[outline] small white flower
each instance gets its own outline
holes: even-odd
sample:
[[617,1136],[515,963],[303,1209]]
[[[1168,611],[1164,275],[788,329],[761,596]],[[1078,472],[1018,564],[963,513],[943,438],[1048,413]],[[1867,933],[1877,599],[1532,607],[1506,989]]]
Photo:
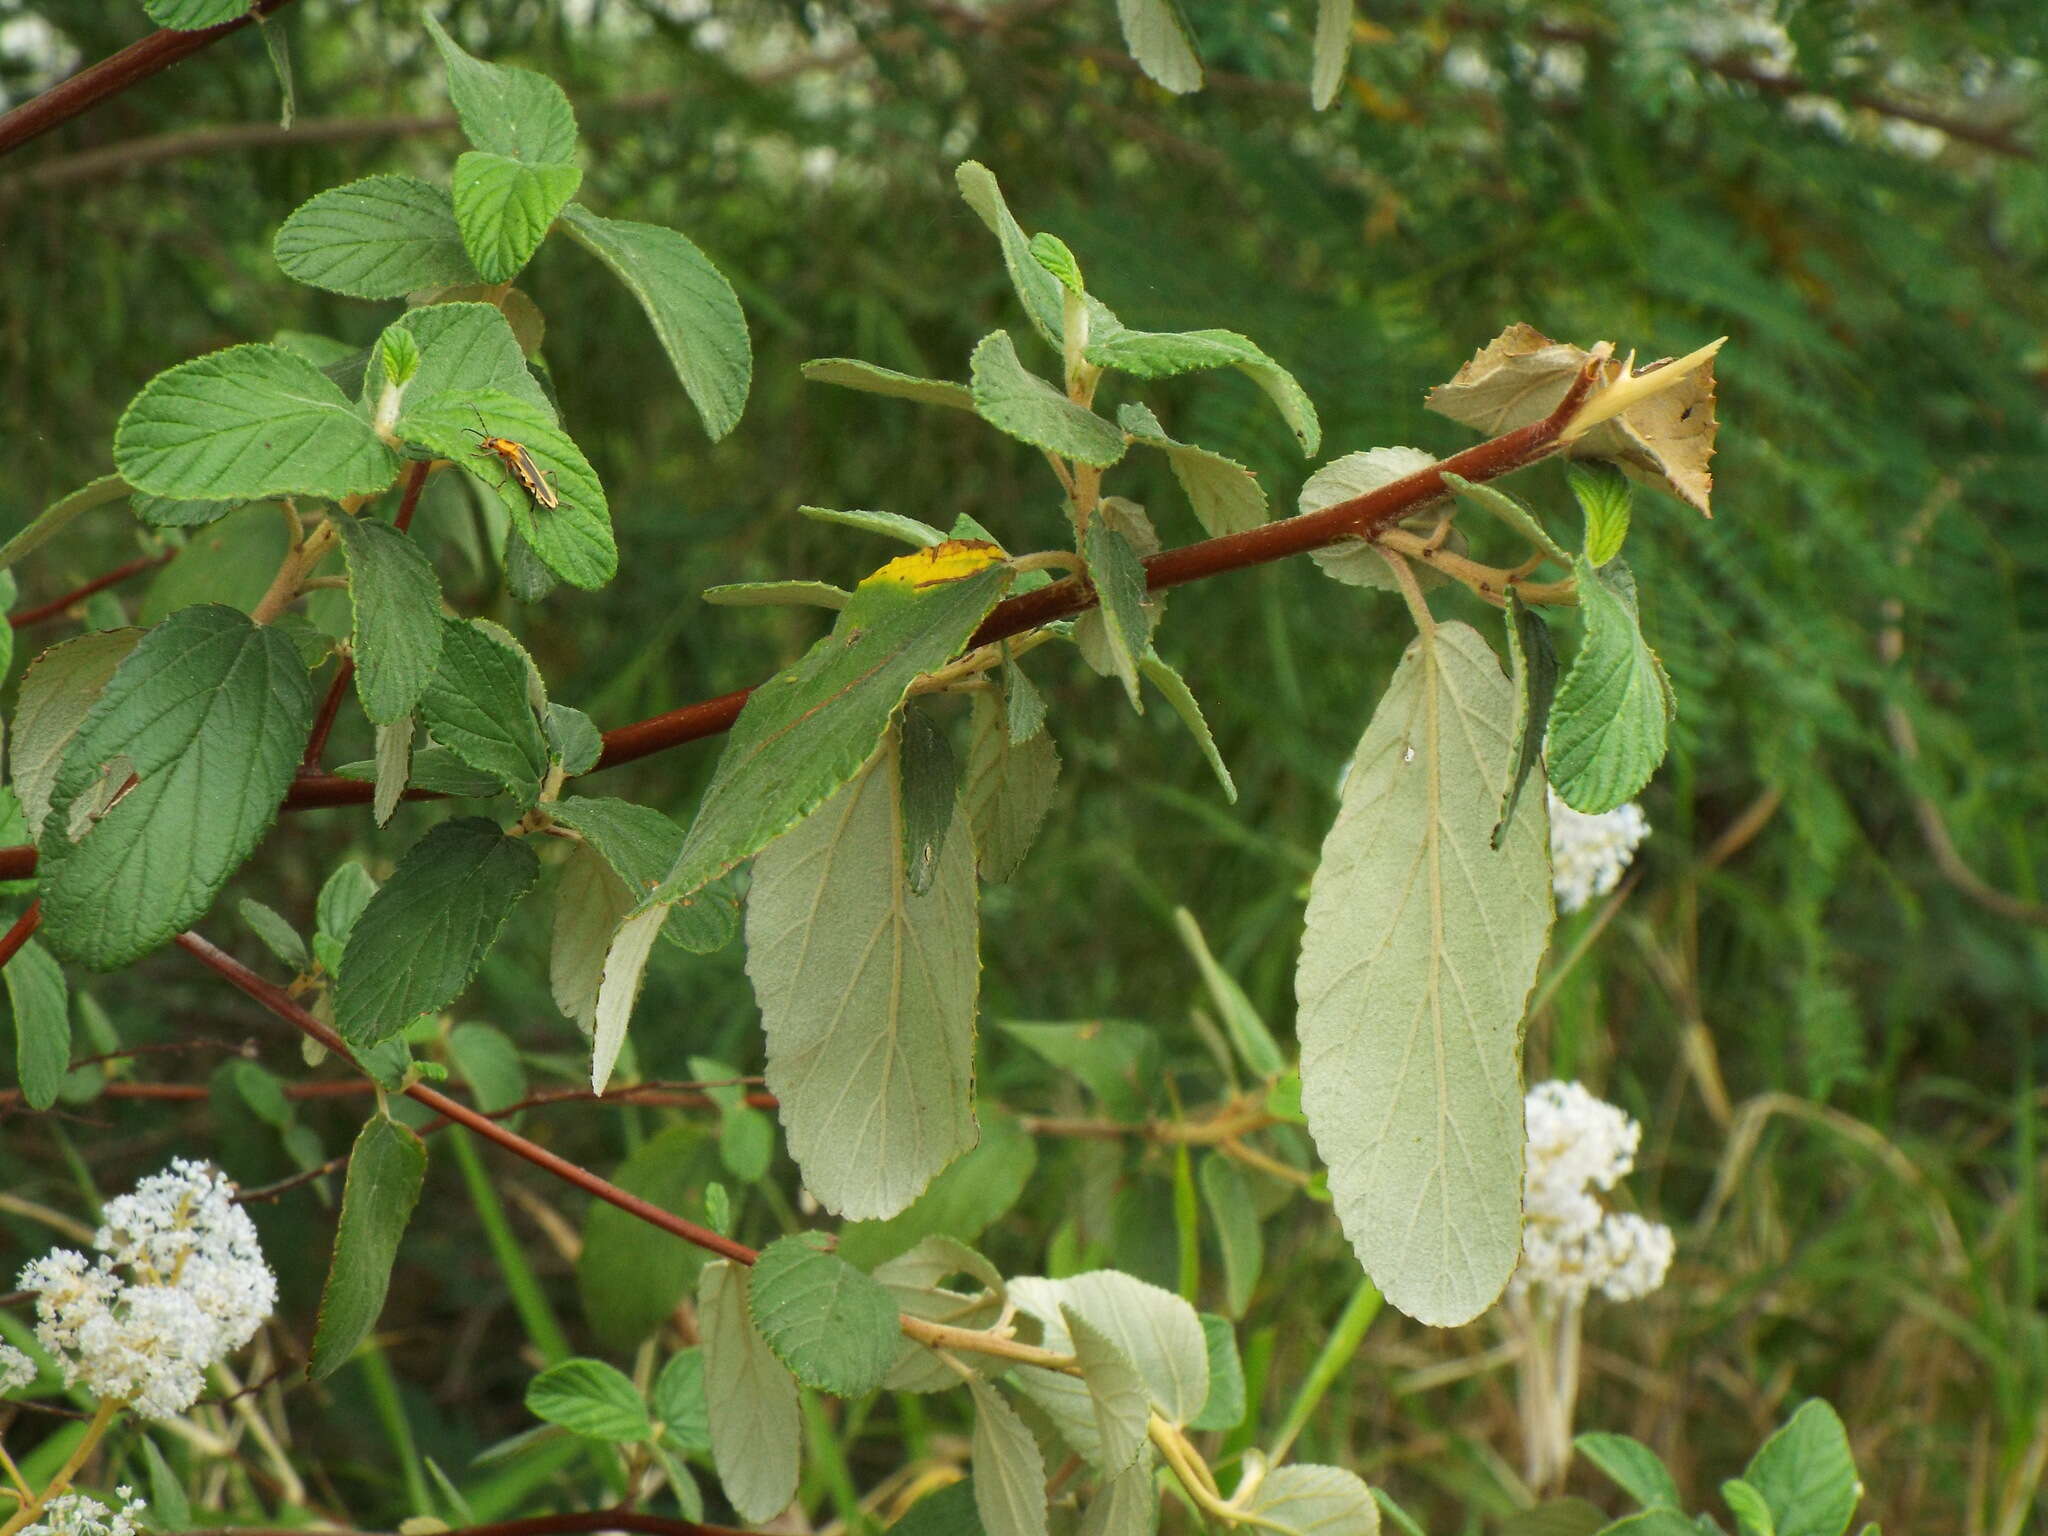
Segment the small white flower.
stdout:
[[1632,1169],[1642,1128],[1622,1110],[1595,1097],[1580,1084],[1552,1081],[1534,1086],[1524,1100],[1528,1132],[1523,1255],[1513,1285],[1517,1293],[1539,1287],[1574,1303],[1596,1288],[1613,1300],[1635,1299],[1661,1286],[1676,1249],[1670,1229],[1632,1214],[1607,1212],[1590,1190],[1609,1190]]
[[23,1352],[11,1346],[0,1344],[0,1395],[26,1386],[33,1382],[39,1373],[35,1362]]
[[1585,815],[1567,806],[1552,789],[1549,793],[1551,847],[1554,888],[1560,913],[1570,914],[1614,889],[1650,828],[1641,807],[1633,802],[1601,815]]
[[23,1528],[17,1536],[138,1536],[141,1515],[146,1507],[144,1501],[134,1498],[132,1489],[122,1486],[115,1490],[121,1507],[113,1510],[88,1494],[66,1493],[50,1500],[41,1513],[41,1519]]
[[106,1205],[96,1239],[97,1263],[72,1250],[55,1249],[23,1268],[19,1284],[36,1296],[38,1340],[57,1358],[67,1384],[82,1383],[101,1400],[133,1404],[148,1419],[170,1418],[190,1407],[203,1389],[206,1369],[249,1340],[275,1307],[277,1282],[260,1252],[255,1228],[224,1178],[203,1164],[181,1160]]

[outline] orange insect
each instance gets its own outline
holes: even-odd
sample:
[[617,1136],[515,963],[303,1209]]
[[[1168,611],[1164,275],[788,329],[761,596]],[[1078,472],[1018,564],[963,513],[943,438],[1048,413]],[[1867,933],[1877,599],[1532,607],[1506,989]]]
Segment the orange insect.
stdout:
[[553,509],[559,506],[558,494],[524,446],[515,441],[489,433],[478,411],[479,429],[465,429],[480,437],[479,452],[496,457],[539,507]]

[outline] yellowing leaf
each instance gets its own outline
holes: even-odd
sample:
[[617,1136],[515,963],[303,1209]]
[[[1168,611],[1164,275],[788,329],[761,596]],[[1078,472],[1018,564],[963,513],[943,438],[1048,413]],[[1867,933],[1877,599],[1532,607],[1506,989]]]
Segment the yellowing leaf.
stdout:
[[1000,546],[983,540],[949,539],[933,546],[919,549],[891,560],[873,572],[859,584],[863,589],[889,583],[919,589],[973,575],[1008,558]]

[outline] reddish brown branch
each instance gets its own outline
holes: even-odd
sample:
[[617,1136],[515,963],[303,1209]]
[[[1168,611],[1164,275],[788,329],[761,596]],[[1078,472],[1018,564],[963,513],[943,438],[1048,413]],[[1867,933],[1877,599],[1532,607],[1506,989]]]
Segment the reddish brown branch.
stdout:
[[23,629],[63,615],[72,607],[99,592],[125,581],[134,576],[168,562],[173,556],[169,553],[138,557],[91,580],[63,595],[37,607],[18,611],[8,616],[8,624],[15,629]]
[[34,934],[40,922],[40,899],[35,899],[0,939],[0,968],[4,968]]
[[309,736],[302,758],[302,768],[307,771],[317,770],[342,699],[355,671],[354,659],[344,658],[324,698]]
[[[727,1258],[750,1264],[758,1257],[755,1250],[646,1201],[504,1127],[485,1114],[423,1085],[415,1084],[405,1090],[408,1097],[576,1187],[672,1235]],[[347,1061],[354,1059],[342,1037],[297,1003],[284,989],[271,983],[198,934],[187,931],[174,942],[270,1012]]]
[[[1476,445],[1433,466],[1329,508],[1160,553],[1145,560],[1148,589],[1159,590],[1290,557],[1352,537],[1367,537],[1447,493],[1442,477],[1448,471],[1475,483],[1493,480],[1541,460],[1555,450],[1559,435],[1593,384],[1590,366],[1549,417]],[[730,729],[751,690],[740,690],[608,731],[597,769],[612,767]],[[1071,576],[999,604],[969,642],[971,646],[986,644],[1086,610],[1096,601],[1090,588]],[[371,782],[327,774],[301,774],[282,803],[286,811],[368,802],[374,793]],[[36,867],[33,847],[0,848],[0,879],[26,878]],[[424,791],[408,790],[407,798],[432,798]]]
[[0,156],[5,154],[142,81],[281,8],[290,0],[254,0],[248,14],[209,29],[190,31],[160,29],[0,116]]

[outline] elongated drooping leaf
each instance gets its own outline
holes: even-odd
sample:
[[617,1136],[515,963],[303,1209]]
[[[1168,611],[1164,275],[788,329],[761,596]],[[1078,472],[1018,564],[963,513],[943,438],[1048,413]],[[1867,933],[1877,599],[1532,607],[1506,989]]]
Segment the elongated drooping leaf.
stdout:
[[894,739],[866,772],[758,856],[747,906],[747,968],[761,1006],[768,1047],[766,1077],[806,1186],[827,1209],[850,1218],[888,1218],[909,1205],[940,1170],[975,1143],[972,1099],[974,1022],[979,966],[972,854],[966,838],[948,838],[925,896],[912,895],[904,867]]
[[1123,684],[1133,708],[1142,714],[1143,706],[1139,683],[1139,662],[1150,649],[1151,618],[1146,609],[1146,574],[1144,565],[1129,540],[1104,517],[1096,517],[1084,528],[1081,543],[1090,581],[1098,595],[1101,630],[1111,668]]
[[1215,537],[1257,526],[1267,519],[1267,498],[1251,471],[1222,455],[1194,445],[1179,442],[1167,435],[1156,415],[1144,406],[1133,402],[1120,407],[1117,420],[1124,431],[1140,442],[1164,452],[1205,531]]
[[1545,758],[1551,784],[1565,803],[1587,815],[1603,814],[1628,802],[1650,779],[1666,753],[1672,696],[1660,662],[1642,635],[1638,621],[1635,583],[1625,563],[1598,570],[1583,555],[1575,564],[1583,626],[1579,650],[1556,695],[1549,722]]
[[[119,665],[78,728],[55,775],[40,841],[44,935],[55,951],[100,970],[127,964],[196,919],[270,826],[303,752],[314,704],[307,670],[288,638],[226,607],[198,606],[176,613],[144,637]],[[110,794],[117,799],[105,813],[73,830],[74,806],[83,814]],[[122,794],[130,773],[138,782]]]
[[[1030,238],[1009,211],[994,174],[978,162],[966,161],[956,168],[956,183],[964,200],[997,238],[1013,288],[1040,336],[1057,351],[1062,347],[1065,292],[1059,280],[1038,261],[1032,251]],[[1091,336],[1122,332],[1124,328],[1109,310],[1091,297],[1087,301]]]
[[575,165],[551,164],[530,165],[507,156],[484,151],[470,151],[458,156],[452,178],[453,209],[464,247],[478,274],[488,283],[510,282],[530,260],[556,218],[580,185],[581,171]]
[[1084,1511],[1075,1536],[1151,1536],[1157,1530],[1159,1499],[1155,1485],[1151,1454],[1148,1446],[1127,1470],[1103,1481]]
[[1553,537],[1528,507],[1495,485],[1471,482],[1453,473],[1444,472],[1440,478],[1463,501],[1484,511],[1524,538],[1535,548],[1562,564],[1570,565],[1572,557]]
[[1559,664],[1547,621],[1523,603],[1512,587],[1506,595],[1506,630],[1515,703],[1514,723],[1511,735],[1511,767],[1498,821],[1490,843],[1499,849],[1528,777],[1539,761],[1557,685]]
[[604,1361],[586,1358],[574,1358],[560,1362],[535,1377],[525,1393],[525,1407],[538,1417],[588,1437],[614,1443],[632,1443],[648,1438],[653,1430],[645,1402],[630,1378]]
[[994,546],[954,541],[893,560],[862,582],[830,632],[795,664],[755,690],[738,719],[673,868],[653,899],[666,902],[691,894],[799,822],[869,761],[915,678],[950,661],[1000,597],[1012,576]]
[[807,380],[832,384],[864,392],[909,399],[971,412],[974,408],[971,390],[967,386],[948,381],[925,379],[854,359],[824,358],[803,363],[801,371]]
[[474,282],[478,279],[464,248],[448,191],[409,175],[378,175],[324,191],[294,210],[279,230],[272,250],[285,274],[311,286],[363,299],[393,299],[423,289]]
[[525,659],[477,621],[436,618],[441,643],[438,667],[421,699],[421,713],[434,737],[471,767],[496,779],[525,807],[537,798],[549,761],[547,743],[532,706]]
[[971,1452],[976,1505],[986,1536],[1046,1536],[1048,1524],[1045,1464],[1030,1430],[997,1389],[977,1380],[968,1383],[976,1412]]
[[1042,728],[1021,742],[1014,737],[1003,700],[985,693],[975,695],[972,708],[972,735],[962,794],[982,878],[993,884],[1004,883],[1015,873],[1034,840],[1051,804],[1061,764],[1050,733]]
[[391,525],[374,519],[339,516],[335,518],[349,570],[356,686],[365,712],[374,724],[389,725],[410,715],[435,674],[444,646],[440,588],[431,563],[419,546]]
[[1232,1317],[1242,1317],[1258,1281],[1264,1263],[1263,1237],[1257,1210],[1248,1185],[1237,1164],[1221,1153],[1211,1152],[1203,1161],[1199,1180],[1224,1263],[1226,1309]]
[[1380,1528],[1379,1510],[1370,1488],[1353,1473],[1336,1467],[1296,1464],[1274,1469],[1260,1482],[1249,1503],[1249,1512],[1287,1536],[1376,1536]]
[[1320,442],[1320,424],[1306,393],[1295,378],[1247,337],[1218,329],[1166,333],[1137,331],[1112,323],[1111,327],[1094,327],[1085,356],[1089,362],[1146,379],[1223,367],[1237,368],[1253,380],[1271,399],[1306,454],[1315,454]]
[[1311,93],[1312,105],[1319,111],[1329,106],[1342,86],[1350,55],[1354,0],[1318,0]]
[[1193,36],[1177,0],[1118,0],[1118,15],[1128,48],[1146,75],[1167,90],[1181,95],[1200,89],[1202,82],[1202,65],[1195,48]]
[[932,548],[946,542],[947,535],[921,520],[885,511],[861,509],[837,509],[806,505],[798,508],[799,514],[811,520],[856,528],[860,530],[898,539],[916,548]]
[[722,584],[704,589],[700,595],[704,601],[715,605],[741,607],[774,606],[815,606],[835,611],[842,610],[852,595],[844,589],[825,582],[803,580]]
[[576,152],[577,136],[573,110],[562,88],[546,76],[525,69],[485,62],[463,50],[430,14],[423,19],[442,56],[447,71],[449,92],[464,132],[474,147],[533,164],[568,163]]
[[133,488],[120,475],[105,475],[60,498],[46,507],[24,527],[12,534],[0,548],[0,569],[8,568],[56,535],[85,512],[132,494]]
[[296,494],[331,497],[382,490],[397,476],[398,459],[330,379],[302,358],[280,347],[257,344],[231,347],[177,366],[153,378],[127,407],[116,429],[114,455],[121,473],[136,490],[164,496],[218,500]]
[[352,928],[344,954],[342,975],[335,999],[335,1026],[352,1045],[370,1047],[390,1038],[419,1015],[448,1006],[469,983],[511,911],[537,876],[537,858],[524,840],[506,837],[493,822],[480,818],[462,818],[437,825],[409,851]]
[[660,905],[631,912],[618,927],[605,954],[591,1026],[593,1092],[603,1093],[623,1045],[631,1014],[655,940],[665,924],[669,911]]
[[1546,818],[1532,802],[1516,816],[1498,853],[1489,845],[1509,771],[1512,690],[1492,651],[1469,625],[1444,622],[1410,646],[1362,738],[1311,888],[1297,986],[1303,1104],[1316,1145],[1327,1163],[1336,1214],[1369,1275],[1396,1307],[1423,1322],[1447,1326],[1478,1316],[1504,1288],[1520,1251],[1523,1131],[1519,1054],[1522,1014],[1553,916]]
[[398,1245],[417,1202],[425,1174],[427,1155],[424,1143],[411,1129],[381,1114],[370,1120],[358,1135],[350,1156],[334,1252],[321,1302],[308,1371],[313,1380],[325,1377],[343,1365],[376,1321],[383,1306]]
[[1077,462],[1100,467],[1116,463],[1127,450],[1123,432],[1024,366],[1007,331],[998,330],[982,339],[971,359],[973,409],[985,420],[1013,438]]
[[572,202],[561,213],[565,229],[609,267],[640,303],[676,373],[712,440],[720,439],[738,423],[751,383],[751,347],[743,313],[731,285],[699,248],[677,231],[653,225],[603,218]]
[[1236,803],[1237,793],[1232,775],[1220,752],[1197,699],[1181,674],[1149,647],[1138,663],[1142,675],[1162,691],[1176,715],[1194,738],[1230,804]]
[[[451,391],[422,398],[409,391],[404,412],[394,429],[400,437],[454,462],[505,507],[515,527],[546,566],[567,583],[588,590],[604,585],[617,571],[617,553],[606,499],[600,480],[579,448],[555,422],[554,414],[516,396],[496,390]],[[479,414],[492,434],[514,441],[524,449],[557,498],[558,506],[542,508],[505,466],[476,446]]]
[[796,1492],[801,1439],[797,1382],[755,1328],[749,1311],[748,1271],[723,1260],[705,1265],[698,1289],[699,1321],[704,1357],[704,1387],[714,1462],[727,1497],[743,1519],[759,1523],[779,1514]]
[[1242,1424],[1247,1410],[1246,1389],[1242,1362],[1230,1320],[1214,1314],[1202,1313],[1200,1319],[1208,1348],[1209,1392],[1202,1409],[1189,1423],[1188,1427],[1201,1430],[1234,1429]]
[[859,1396],[880,1386],[895,1358],[900,1337],[896,1306],[880,1284],[838,1256],[819,1249],[810,1235],[798,1234],[780,1239],[762,1251],[749,1280],[750,1306],[756,1327],[775,1354],[804,1383],[844,1397]]
[[904,864],[911,895],[922,896],[929,891],[944,844],[957,819],[960,771],[949,741],[928,713],[914,706],[906,709],[899,728],[900,748],[899,792]]
[[4,975],[15,1037],[17,1074],[24,1102],[37,1111],[48,1109],[54,1102],[70,1063],[71,1035],[68,988],[60,966],[43,946],[31,938],[25,942],[5,967]]
[[91,632],[50,648],[29,665],[23,677],[9,734],[10,770],[30,836],[39,839],[65,750],[113,673],[146,633],[136,627]]

